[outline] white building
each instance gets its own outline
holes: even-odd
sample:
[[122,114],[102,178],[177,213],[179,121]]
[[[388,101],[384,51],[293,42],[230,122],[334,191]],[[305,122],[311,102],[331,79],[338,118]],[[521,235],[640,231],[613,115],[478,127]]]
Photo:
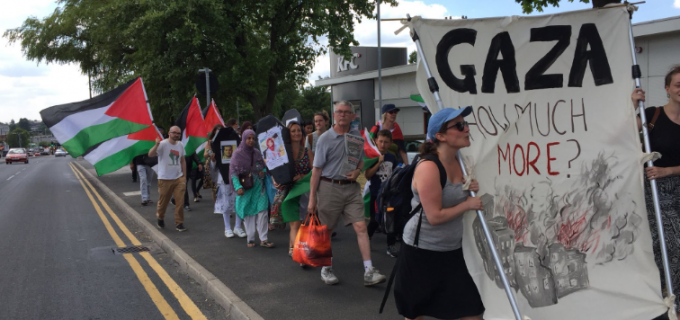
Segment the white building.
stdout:
[[[680,63],[680,16],[640,23],[633,26],[637,51],[638,63],[642,71],[641,86],[647,93],[647,106],[658,106],[666,104],[668,100],[664,87],[664,77],[671,67]],[[316,86],[332,86],[332,101],[349,100],[354,104],[360,117],[360,126],[369,128],[380,118],[377,60],[377,48],[354,47],[352,61],[345,61],[331,51],[331,78],[316,81]],[[417,102],[411,99],[411,95],[420,95],[415,83],[416,64],[406,64],[406,48],[382,48],[382,104],[394,103],[401,111],[398,115],[397,120],[407,140],[424,139],[428,116]]]

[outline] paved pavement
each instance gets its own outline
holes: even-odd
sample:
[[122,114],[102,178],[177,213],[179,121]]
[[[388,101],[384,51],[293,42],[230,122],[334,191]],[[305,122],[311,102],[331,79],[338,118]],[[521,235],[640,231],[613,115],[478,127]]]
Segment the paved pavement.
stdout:
[[[270,249],[259,247],[247,248],[245,238],[225,238],[222,216],[213,214],[212,200],[209,190],[202,190],[203,199],[198,203],[190,202],[192,211],[185,212],[185,226],[189,231],[180,233],[169,227],[174,225],[173,206],[169,206],[166,215],[166,228],[161,231],[189,255],[220,280],[264,319],[400,319],[391,294],[382,316],[377,313],[386,287],[385,283],[369,288],[363,286],[363,266],[355,235],[351,227],[337,229],[338,236],[333,238],[334,270],[340,280],[339,284],[332,286],[325,285],[320,278],[320,268],[302,268],[288,256],[288,230],[277,230],[269,233],[269,238],[277,247]],[[128,167],[98,178],[109,188],[149,222],[155,224],[155,206],[141,207],[138,182],[133,184]],[[374,264],[384,274],[389,275],[396,259],[386,256],[386,237],[382,234],[376,234],[373,239],[372,258]],[[154,176],[151,188],[151,199],[158,200],[157,184]],[[77,162],[94,172],[91,165],[85,161]]]
[[[0,164],[0,238],[0,300],[2,319],[197,319],[203,316],[208,319],[227,319],[226,312],[204,293],[201,287],[184,273],[180,272],[175,262],[157,246],[133,223],[106,199],[96,202],[102,213],[98,213],[89,196],[97,199],[96,193],[87,193],[69,164],[74,159],[42,156],[30,159],[30,164]],[[117,241],[125,246],[132,246],[132,241],[124,235],[121,225],[130,230],[131,235],[151,250],[150,254],[117,254],[113,250],[118,248]],[[121,226],[114,222],[113,214],[120,218]],[[111,207],[113,215],[104,210],[107,203]],[[103,224],[102,215],[110,225],[110,230]],[[118,235],[115,241],[110,231]],[[186,305],[195,305],[194,310]]]

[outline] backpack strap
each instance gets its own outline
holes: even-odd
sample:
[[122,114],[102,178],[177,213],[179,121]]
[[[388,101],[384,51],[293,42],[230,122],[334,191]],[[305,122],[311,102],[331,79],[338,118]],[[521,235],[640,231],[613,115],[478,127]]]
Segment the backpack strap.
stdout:
[[657,120],[660,114],[661,110],[662,107],[656,107],[655,110],[654,114],[651,120],[652,121],[648,123],[648,130],[650,131],[655,128],[655,123]]

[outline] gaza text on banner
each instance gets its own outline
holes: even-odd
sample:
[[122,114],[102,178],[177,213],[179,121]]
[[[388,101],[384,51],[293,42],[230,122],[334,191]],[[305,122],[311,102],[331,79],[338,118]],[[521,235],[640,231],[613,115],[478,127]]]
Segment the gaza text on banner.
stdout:
[[[479,183],[487,221],[508,279],[516,295],[521,312],[533,319],[651,319],[665,312],[657,269],[654,265],[650,233],[644,203],[640,145],[630,93],[634,85],[630,70],[632,64],[627,11],[622,7],[533,17],[510,17],[473,20],[427,20],[414,17],[409,25],[420,37],[425,57],[436,80],[445,107],[473,106],[473,113],[465,119],[469,122],[471,146],[461,150],[465,161],[472,168]],[[467,265],[479,289],[486,308],[485,319],[514,319],[476,213],[468,212],[464,218],[465,228],[463,246]],[[439,110],[429,89],[423,64],[418,64],[417,85],[428,107],[434,113]]]

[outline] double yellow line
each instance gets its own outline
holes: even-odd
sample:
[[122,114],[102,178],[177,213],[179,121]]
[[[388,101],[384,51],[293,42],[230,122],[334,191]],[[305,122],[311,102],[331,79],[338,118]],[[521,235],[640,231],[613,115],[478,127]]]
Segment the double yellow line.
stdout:
[[[126,247],[125,243],[118,234],[113,227],[92,194],[94,194],[111,218],[134,246],[140,246],[141,242],[134,236],[102,198],[96,190],[84,176],[82,172],[70,161],[69,166],[70,166],[94,207],[99,216],[110,235],[118,247]],[[139,254],[155,272],[172,293],[187,314],[193,319],[207,319],[187,295],[148,252],[141,252]],[[169,320],[180,319],[162,295],[132,253],[125,253],[123,256],[129,264],[139,280],[158,309],[165,318]]]

